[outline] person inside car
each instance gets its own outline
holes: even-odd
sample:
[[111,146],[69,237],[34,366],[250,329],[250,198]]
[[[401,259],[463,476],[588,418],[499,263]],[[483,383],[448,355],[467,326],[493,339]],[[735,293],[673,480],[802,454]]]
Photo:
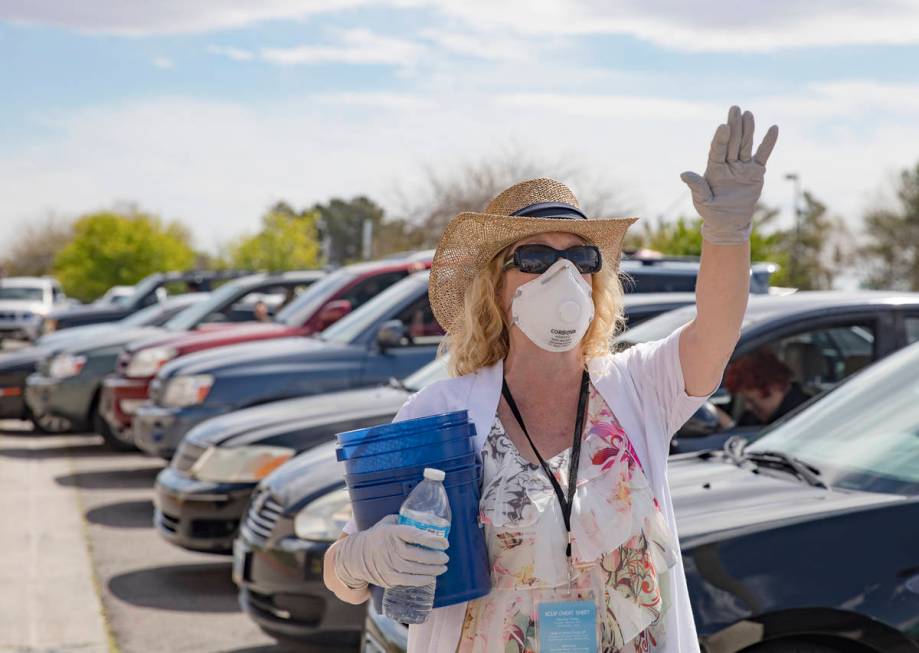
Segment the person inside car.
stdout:
[[798,406],[812,398],[793,377],[793,371],[779,359],[772,351],[766,348],[760,348],[753,353],[740,357],[728,366],[725,375],[725,388],[733,395],[743,396],[747,408],[735,422],[728,421],[728,426],[766,425],[778,419]]
[[[696,292],[697,316],[666,337],[612,353],[609,339],[624,327],[623,292],[619,268],[623,236],[636,218],[588,218],[568,186],[548,178],[518,182],[494,198],[482,213],[461,212],[447,225],[432,262],[429,292],[434,315],[445,330],[451,376],[412,394],[395,417],[396,421],[466,409],[476,426],[476,443],[483,465],[478,521],[483,525],[492,585],[484,596],[434,609],[424,623],[409,625],[408,652],[475,652],[559,650],[546,642],[563,642],[567,652],[690,653],[699,651],[666,471],[671,437],[717,389],[738,338],[749,295],[751,218],[762,188],[766,162],[778,135],[773,126],[753,153],[753,115],[734,106],[714,135],[705,176],[683,173],[702,221],[703,248]],[[428,585],[447,568],[446,538],[395,521],[392,514],[362,532],[351,521],[324,557],[324,583],[344,602],[366,602],[369,586]],[[577,616],[577,627],[558,619],[560,602],[566,615]]]

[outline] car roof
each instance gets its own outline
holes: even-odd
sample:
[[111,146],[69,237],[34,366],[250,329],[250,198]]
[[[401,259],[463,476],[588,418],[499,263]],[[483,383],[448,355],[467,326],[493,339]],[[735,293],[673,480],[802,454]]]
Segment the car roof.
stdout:
[[19,277],[10,277],[0,278],[0,285],[11,287],[58,286],[57,280],[45,277],[21,276]]

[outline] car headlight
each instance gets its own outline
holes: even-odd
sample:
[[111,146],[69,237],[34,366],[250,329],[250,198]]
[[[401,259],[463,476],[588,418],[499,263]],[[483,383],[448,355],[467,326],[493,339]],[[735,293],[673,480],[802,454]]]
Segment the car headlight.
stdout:
[[249,446],[237,448],[210,446],[191,467],[190,475],[196,479],[215,482],[257,482],[288,460],[296,453],[293,449],[273,446]]
[[49,376],[60,379],[70,377],[79,374],[86,362],[86,356],[78,356],[67,353],[62,353],[53,357],[49,366]]
[[42,334],[48,334],[52,333],[57,330],[58,323],[56,319],[45,319],[42,323],[41,328]]
[[200,404],[205,400],[213,384],[213,377],[209,375],[191,375],[189,376],[177,376],[168,381],[162,394],[161,405],[175,407],[182,407]]
[[347,488],[340,488],[311,502],[297,513],[294,520],[294,530],[297,537],[302,539],[320,541],[334,541],[338,539],[344,527],[352,517],[352,511],[350,499]]
[[125,375],[129,377],[139,377],[141,378],[153,376],[163,364],[175,357],[177,353],[175,349],[164,347],[153,347],[148,349],[142,349],[132,356],[128,364],[125,369]]

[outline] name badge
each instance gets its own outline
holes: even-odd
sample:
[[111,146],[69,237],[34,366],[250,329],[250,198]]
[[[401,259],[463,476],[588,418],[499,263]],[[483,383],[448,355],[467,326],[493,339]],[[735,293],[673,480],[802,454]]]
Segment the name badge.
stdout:
[[541,602],[537,605],[537,631],[539,647],[539,653],[597,653],[597,615],[595,602],[585,600],[573,600],[571,601]]

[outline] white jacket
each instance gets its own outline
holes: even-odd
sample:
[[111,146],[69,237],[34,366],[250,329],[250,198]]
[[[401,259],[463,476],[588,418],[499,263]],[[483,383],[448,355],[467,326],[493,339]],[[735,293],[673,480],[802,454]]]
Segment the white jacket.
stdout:
[[[591,380],[630,438],[673,533],[677,531],[666,472],[670,441],[673,435],[714,392],[701,396],[690,396],[685,390],[678,345],[684,325],[665,338],[635,345],[625,351],[592,360],[589,365]],[[477,450],[481,449],[494,421],[501,392],[504,362],[500,362],[472,373],[435,382],[409,397],[396,415],[395,421],[466,409],[475,425]],[[675,581],[663,589],[671,592],[670,606],[665,618],[666,643],[665,653],[699,653],[699,647],[690,605],[682,559],[678,556],[676,565],[669,574]],[[466,609],[466,602],[435,609],[424,624],[409,626],[409,653],[433,652],[454,653],[459,642]],[[353,523],[344,530],[352,533]]]

